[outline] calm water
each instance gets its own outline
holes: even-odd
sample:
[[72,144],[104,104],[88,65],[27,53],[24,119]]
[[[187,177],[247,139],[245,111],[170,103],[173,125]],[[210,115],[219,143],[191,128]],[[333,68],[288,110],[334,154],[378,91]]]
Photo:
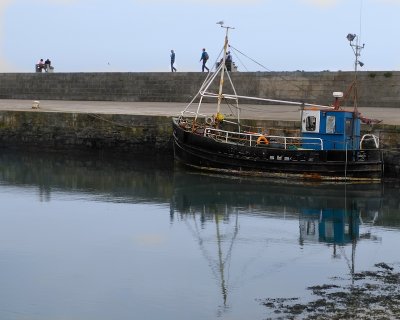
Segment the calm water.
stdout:
[[309,297],[308,286],[323,284],[333,277],[340,277],[349,283],[351,270],[366,270],[381,262],[398,265],[400,260],[397,246],[400,242],[400,205],[398,187],[387,185],[293,185],[268,181],[256,181],[195,174],[174,167],[169,159],[150,161],[146,159],[108,160],[98,156],[40,155],[3,152],[0,158],[0,319],[83,319],[256,319],[264,319],[272,315],[258,300],[275,297]]

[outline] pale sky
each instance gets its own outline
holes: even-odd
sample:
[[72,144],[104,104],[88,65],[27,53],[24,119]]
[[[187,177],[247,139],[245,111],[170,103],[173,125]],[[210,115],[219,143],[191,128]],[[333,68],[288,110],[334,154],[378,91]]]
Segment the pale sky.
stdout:
[[[400,70],[400,0],[113,0],[0,0],[0,72],[33,72],[35,63],[41,58],[52,60],[56,72],[169,72],[170,50],[174,49],[176,53],[176,68],[180,71],[201,71],[201,65],[199,61],[202,48],[206,48],[210,56],[209,66],[217,59],[223,45],[224,31],[216,22],[222,20],[229,26],[235,27],[230,33],[230,44],[256,61],[270,71],[292,71],[353,70],[354,54],[346,38],[347,33],[354,33],[360,36],[361,43],[365,43],[360,59],[364,64],[363,70]],[[234,54],[233,57],[239,67],[239,71],[266,71],[261,66]]]

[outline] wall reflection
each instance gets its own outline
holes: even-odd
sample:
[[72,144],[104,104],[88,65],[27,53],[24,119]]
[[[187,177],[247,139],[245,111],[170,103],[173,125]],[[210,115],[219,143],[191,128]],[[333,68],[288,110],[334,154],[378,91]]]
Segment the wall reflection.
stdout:
[[[304,220],[299,241],[311,241],[318,233],[319,240],[329,242],[328,231],[332,227],[320,225],[320,218],[335,224],[338,219],[345,220],[346,233],[353,224],[372,222],[377,225],[392,227],[399,227],[400,189],[397,184],[357,184],[353,185],[333,184],[308,184],[291,181],[279,181],[251,178],[238,178],[216,175],[205,175],[183,169],[174,165],[173,159],[168,155],[155,156],[149,155],[127,157],[127,155],[106,155],[99,153],[50,154],[3,150],[0,156],[0,183],[16,186],[37,188],[39,197],[44,201],[51,201],[52,192],[70,192],[90,194],[106,201],[125,202],[149,202],[170,204],[172,213],[184,214],[190,211],[202,211],[202,221],[213,220],[216,213],[225,220],[238,210],[243,214],[292,218]],[[325,240],[320,232],[325,227]],[[312,235],[312,223],[316,233]],[[349,223],[350,217],[354,223]]]
[[4,150],[0,156],[0,181],[6,184],[24,187],[38,187],[38,197],[43,201],[50,201],[52,192],[86,193],[106,201],[129,202],[145,202],[149,201],[160,202],[168,202],[172,192],[173,161],[166,155],[157,157],[153,155],[140,155],[113,154],[73,152],[69,153],[39,153],[25,152],[21,150],[15,151]]

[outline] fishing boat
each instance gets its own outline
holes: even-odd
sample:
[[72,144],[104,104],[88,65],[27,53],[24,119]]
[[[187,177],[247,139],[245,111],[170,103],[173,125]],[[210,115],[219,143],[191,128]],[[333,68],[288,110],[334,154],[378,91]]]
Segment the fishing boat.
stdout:
[[[354,108],[346,111],[341,105],[344,96],[343,92],[333,92],[333,104],[325,105],[257,97],[251,97],[238,94],[233,84],[231,75],[225,61],[230,47],[228,36],[230,28],[221,23],[221,27],[225,29],[225,41],[222,51],[222,58],[215,71],[209,73],[197,93],[179,116],[173,118],[173,135],[174,157],[180,163],[201,170],[219,172],[226,174],[253,175],[269,177],[346,181],[381,181],[383,169],[382,152],[379,146],[379,137],[371,134],[361,135],[361,121],[369,121],[359,113],[357,105],[357,66],[362,63],[358,60],[362,46],[354,42],[357,36],[349,33],[348,38],[355,54],[355,79],[350,88],[354,93]],[[240,118],[239,101],[261,104],[266,108],[272,103],[299,105],[301,126],[297,135],[272,135],[267,128],[252,128],[244,125]],[[201,109],[206,101],[208,106],[211,98],[215,106],[215,112],[208,114]],[[222,107],[229,106],[229,112],[225,113]],[[219,86],[211,85],[219,79]]]

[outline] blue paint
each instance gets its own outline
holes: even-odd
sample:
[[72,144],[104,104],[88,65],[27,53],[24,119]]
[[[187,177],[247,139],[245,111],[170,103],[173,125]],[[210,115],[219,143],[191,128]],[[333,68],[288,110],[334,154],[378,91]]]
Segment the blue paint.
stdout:
[[[327,111],[321,110],[316,110],[313,115],[306,113],[303,115],[302,120],[303,124],[307,121],[316,121],[315,128],[311,126],[307,126],[306,130],[303,126],[302,135],[303,138],[315,138],[313,139],[305,139],[302,144],[302,148],[318,150],[322,149],[327,150],[359,150],[360,140],[360,119],[355,117],[353,112],[338,110],[331,110]],[[321,139],[323,143],[322,147],[316,143],[315,137]],[[314,120],[309,120],[311,116]]]

